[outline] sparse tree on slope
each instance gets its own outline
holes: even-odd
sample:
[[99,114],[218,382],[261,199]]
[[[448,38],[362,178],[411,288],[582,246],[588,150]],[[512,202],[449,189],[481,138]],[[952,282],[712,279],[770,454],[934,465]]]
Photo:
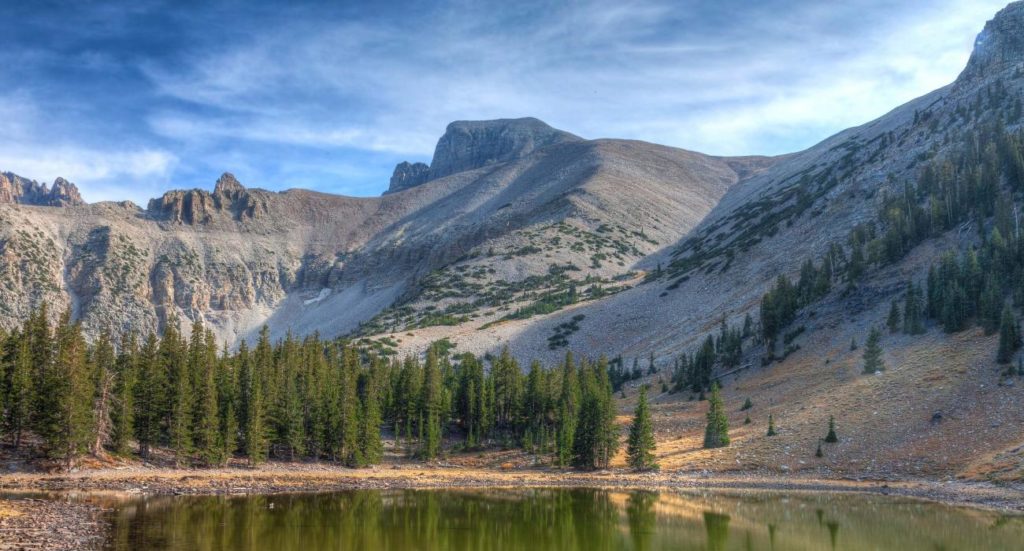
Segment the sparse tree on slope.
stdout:
[[728,423],[718,385],[712,384],[709,400],[709,407],[703,447],[708,449],[728,446],[730,442],[728,431]]
[[1021,339],[1019,327],[1016,318],[1008,304],[1003,309],[999,329],[1000,336],[997,357],[997,361],[1001,364],[1008,364],[1012,359],[1013,355],[1021,346]]
[[882,357],[881,338],[881,334],[878,329],[873,327],[870,332],[867,340],[863,356],[864,366],[863,372],[866,374],[872,374],[884,370],[885,366]]

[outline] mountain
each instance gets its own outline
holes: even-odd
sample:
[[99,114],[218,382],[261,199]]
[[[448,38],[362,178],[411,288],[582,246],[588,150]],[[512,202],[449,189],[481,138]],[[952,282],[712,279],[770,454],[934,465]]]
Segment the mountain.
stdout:
[[[1013,2],[987,24],[964,71],[954,82],[859,127],[846,130],[804,151],[779,157],[717,157],[636,141],[581,138],[532,119],[453,122],[440,138],[431,163],[399,163],[383,197],[351,198],[300,190],[273,192],[244,186],[228,173],[207,190],[171,190],[142,209],[129,203],[83,204],[70,184],[60,180],[50,189],[6,173],[0,183],[0,326],[16,326],[41,300],[72,311],[92,335],[105,324],[117,329],[155,330],[168,322],[203,319],[224,342],[237,343],[267,322],[277,337],[288,331],[351,336],[388,354],[419,353],[431,342],[446,338],[460,351],[488,354],[507,346],[516,357],[554,362],[569,350],[621,359],[616,366],[656,364],[642,382],[662,391],[652,398],[663,468],[802,470],[826,474],[952,476],[1004,479],[1024,478],[1024,389],[996,359],[1000,307],[1024,302],[1024,240],[1018,224],[1024,190],[1024,2]],[[734,445],[711,453],[686,449],[692,439],[665,436],[700,433],[706,409],[691,379],[720,380],[734,432]],[[908,332],[888,320],[917,288],[926,290],[927,320]],[[872,329],[882,328],[884,372],[864,374],[862,349]],[[842,436],[826,460],[809,459],[829,417],[836,416]],[[737,334],[743,353],[694,366],[701,347],[720,359]],[[754,396],[753,424],[743,425],[739,404]],[[784,439],[763,438],[767,415],[772,414]]]
[[[230,174],[223,174],[212,190],[171,190],[141,209],[129,203],[83,204],[80,199],[60,200],[65,186],[59,179],[53,190],[19,183],[18,201],[0,203],[0,325],[13,326],[44,299],[56,312],[69,307],[91,334],[106,324],[116,329],[155,330],[170,320],[204,320],[223,339],[234,344],[268,322],[278,335],[289,329],[332,336],[348,333],[371,319],[377,328],[428,325],[448,303],[464,318],[486,308],[505,308],[531,293],[547,292],[589,279],[617,289],[638,260],[685,235],[744,174],[756,173],[774,162],[765,158],[723,159],[646,143],[616,140],[584,140],[533,119],[452,123],[440,140],[426,181],[374,198],[351,198],[295,189],[279,193],[245,187]],[[452,298],[431,304],[435,284],[468,270],[477,271],[474,297],[491,297],[474,308]],[[3,181],[26,182],[13,174]]]

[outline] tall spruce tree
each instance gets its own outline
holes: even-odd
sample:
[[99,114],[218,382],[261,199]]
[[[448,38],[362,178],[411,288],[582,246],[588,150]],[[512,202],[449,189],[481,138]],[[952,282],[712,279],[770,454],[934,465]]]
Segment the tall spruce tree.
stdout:
[[561,372],[561,387],[559,395],[559,423],[557,435],[557,462],[560,467],[567,467],[571,462],[575,443],[574,442],[578,421],[580,402],[580,387],[574,360],[572,353],[567,351]]
[[634,470],[648,470],[657,468],[657,462],[653,453],[655,445],[652,422],[647,399],[647,389],[644,385],[640,390],[638,401],[629,433],[627,449],[627,462]]
[[420,416],[422,420],[420,450],[421,457],[426,460],[436,459],[440,452],[442,433],[441,417],[442,413],[442,396],[440,362],[437,345],[432,345],[428,350],[424,370],[420,399]]

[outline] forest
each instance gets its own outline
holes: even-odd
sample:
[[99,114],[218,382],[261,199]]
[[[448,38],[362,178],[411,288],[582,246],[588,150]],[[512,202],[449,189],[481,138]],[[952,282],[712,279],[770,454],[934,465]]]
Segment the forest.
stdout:
[[105,330],[90,344],[67,311],[53,324],[45,303],[16,332],[0,332],[0,362],[3,436],[15,450],[31,444],[51,460],[69,468],[84,454],[153,457],[155,450],[170,450],[177,466],[221,466],[236,457],[256,466],[270,458],[281,461],[328,460],[355,467],[378,464],[383,456],[382,434],[392,435],[402,454],[427,461],[453,451],[470,451],[489,447],[520,448],[548,459],[556,466],[590,469],[607,467],[620,442],[607,360],[577,360],[570,351],[561,364],[549,369],[534,361],[525,373],[506,348],[498,357],[478,358],[470,353],[454,354],[448,341],[435,342],[423,355],[388,359],[344,340],[324,340],[315,334],[302,339],[290,335],[273,343],[265,326],[252,348],[243,340],[234,352],[216,344],[212,331],[195,322],[187,336],[179,332],[177,320],[170,320],[161,334],[113,336]]

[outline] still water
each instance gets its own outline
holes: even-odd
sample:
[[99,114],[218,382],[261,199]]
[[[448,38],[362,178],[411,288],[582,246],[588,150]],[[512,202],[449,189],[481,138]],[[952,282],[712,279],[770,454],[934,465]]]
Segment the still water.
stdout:
[[811,494],[785,495],[771,493],[693,494],[591,490],[528,489],[465,491],[356,491],[333,493],[235,497],[152,497],[118,503],[115,508],[112,550],[266,550],[283,551],[342,550],[531,550],[790,550],[1024,550],[1024,518],[881,496]]

